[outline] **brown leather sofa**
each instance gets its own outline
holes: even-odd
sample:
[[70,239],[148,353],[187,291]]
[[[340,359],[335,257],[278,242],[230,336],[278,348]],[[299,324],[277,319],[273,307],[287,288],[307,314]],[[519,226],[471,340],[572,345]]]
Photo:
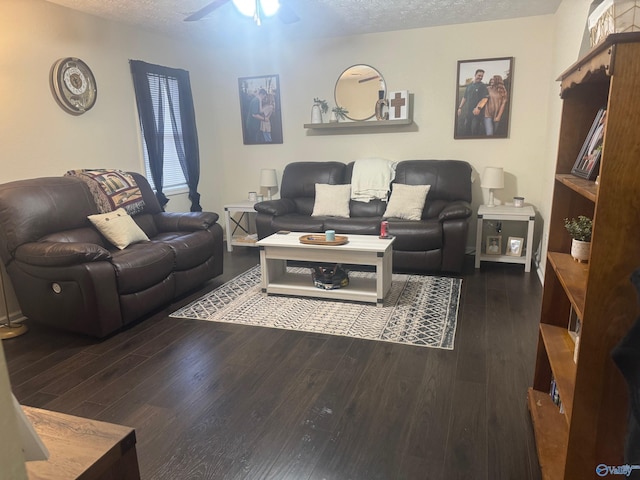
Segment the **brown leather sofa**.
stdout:
[[[455,160],[406,160],[397,163],[395,178],[391,184],[391,191],[396,183],[412,185],[431,185],[420,220],[389,219],[388,233],[395,236],[393,258],[394,271],[419,272],[458,272],[462,270],[467,239],[468,227],[471,215],[471,167],[467,162]],[[366,202],[350,200],[350,218],[323,216],[311,216],[314,207],[316,183],[331,184],[350,184],[353,167],[353,162],[347,165],[339,162],[294,162],[285,167],[281,184],[281,199],[259,202],[255,207],[257,214],[256,221],[258,237],[261,239],[280,230],[299,231],[319,233],[332,229],[341,234],[359,234],[378,235],[387,203],[381,200]]]
[[222,273],[223,269],[223,236],[217,213],[208,212],[182,213],[164,213],[146,179],[139,174],[131,173],[141,190],[145,204],[144,210],[132,217],[151,240],[132,244],[121,250],[110,244],[93,226],[87,216],[99,213],[87,184],[76,177],[67,176],[30,179],[0,185],[0,256],[11,280],[22,312],[28,319],[63,329],[100,338],[118,330]]

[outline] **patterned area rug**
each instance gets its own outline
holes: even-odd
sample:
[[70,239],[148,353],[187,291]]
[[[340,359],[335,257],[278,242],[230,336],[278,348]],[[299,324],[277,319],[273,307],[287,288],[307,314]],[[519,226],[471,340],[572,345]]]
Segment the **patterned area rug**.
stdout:
[[[345,336],[453,350],[462,279],[432,276],[394,274],[391,289],[382,307],[365,303],[262,294],[260,284],[261,278],[260,267],[256,266],[170,315],[170,317],[233,323]],[[298,267],[287,267],[292,271],[309,272],[309,280],[311,284],[311,270]],[[373,273],[351,271],[348,276],[373,276]]]

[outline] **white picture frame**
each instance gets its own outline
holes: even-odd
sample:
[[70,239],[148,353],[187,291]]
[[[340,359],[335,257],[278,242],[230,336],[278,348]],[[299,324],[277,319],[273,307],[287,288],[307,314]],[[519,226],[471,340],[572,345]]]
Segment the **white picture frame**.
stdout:
[[506,256],[512,256],[521,257],[523,249],[524,238],[520,237],[508,237],[506,252]]

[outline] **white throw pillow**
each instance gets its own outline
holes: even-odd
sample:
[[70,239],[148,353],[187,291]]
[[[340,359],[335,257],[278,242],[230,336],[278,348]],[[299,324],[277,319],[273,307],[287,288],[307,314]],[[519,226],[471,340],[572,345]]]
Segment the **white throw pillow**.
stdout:
[[410,185],[394,183],[392,189],[391,195],[384,215],[385,218],[397,218],[409,220],[420,220],[422,215],[427,195],[430,189],[431,185]]
[[148,241],[149,239],[142,229],[137,225],[133,219],[122,207],[117,210],[103,214],[90,215],[88,218],[107,240],[121,250],[133,243],[141,241]]
[[349,203],[351,194],[351,184],[341,185],[315,184],[315,201],[312,216],[331,216],[348,218],[350,215]]

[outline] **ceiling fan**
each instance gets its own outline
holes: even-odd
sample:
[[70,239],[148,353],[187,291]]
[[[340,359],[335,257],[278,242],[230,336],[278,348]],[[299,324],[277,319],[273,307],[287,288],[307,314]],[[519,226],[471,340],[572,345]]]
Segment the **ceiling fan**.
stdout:
[[372,76],[358,80],[358,83],[363,83],[380,78],[382,78],[378,75],[374,75],[376,76]]
[[[197,21],[205,17],[217,9],[230,1],[232,1],[236,7],[242,14],[253,17],[259,27],[264,16],[271,16],[267,14],[272,7],[273,1],[268,2],[264,0],[246,0],[242,2],[238,0],[213,0],[199,10],[188,16],[183,20],[188,22],[193,21]],[[280,2],[274,2],[280,5],[275,13],[282,22],[286,24],[294,23],[300,20],[296,13],[287,5]],[[246,4],[248,11],[241,5]]]

